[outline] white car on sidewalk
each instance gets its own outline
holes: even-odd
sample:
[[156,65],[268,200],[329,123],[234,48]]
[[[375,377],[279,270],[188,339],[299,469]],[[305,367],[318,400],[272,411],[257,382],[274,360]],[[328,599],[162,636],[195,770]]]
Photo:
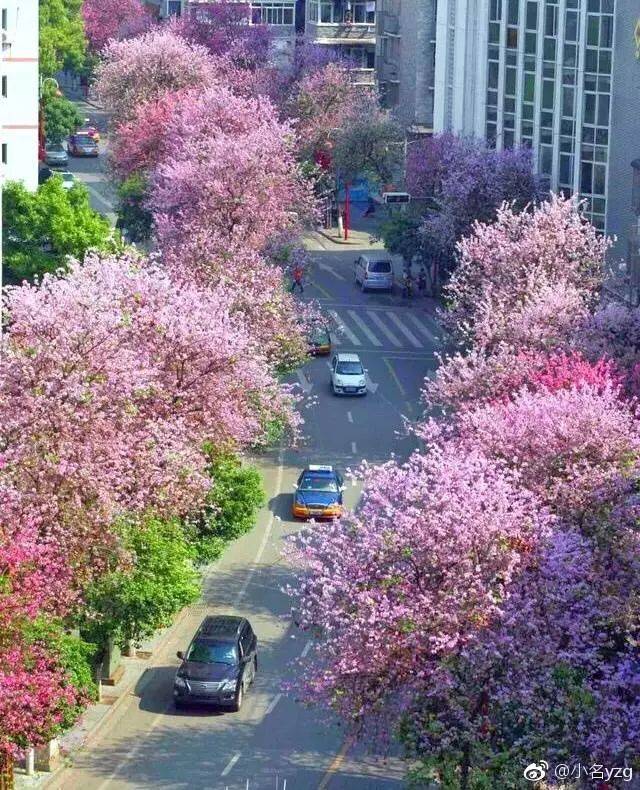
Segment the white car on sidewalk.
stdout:
[[331,364],[330,382],[333,394],[366,395],[367,391],[366,376],[366,372],[358,355],[351,353],[341,353],[334,355]]

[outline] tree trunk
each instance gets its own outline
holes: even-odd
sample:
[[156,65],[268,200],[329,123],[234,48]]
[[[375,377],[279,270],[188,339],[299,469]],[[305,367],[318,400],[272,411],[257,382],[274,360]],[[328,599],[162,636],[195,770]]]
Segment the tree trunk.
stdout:
[[14,766],[13,759],[9,756],[3,753],[0,753],[0,790],[14,790]]
[[468,790],[469,786],[470,760],[470,745],[466,743],[463,749],[463,754],[460,777],[460,790]]

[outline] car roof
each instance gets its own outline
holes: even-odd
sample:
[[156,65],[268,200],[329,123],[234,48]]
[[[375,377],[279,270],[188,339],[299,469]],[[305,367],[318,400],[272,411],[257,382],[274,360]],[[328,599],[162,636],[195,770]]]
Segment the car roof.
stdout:
[[327,467],[310,465],[303,470],[302,474],[304,475],[308,473],[316,476],[323,477],[332,478],[336,476],[336,472],[332,467],[326,466]]
[[215,616],[209,616],[204,619],[200,626],[196,635],[198,637],[232,638],[237,636],[247,619],[238,616],[220,615]]
[[338,353],[337,355],[338,361],[353,362],[360,362],[360,359],[358,355],[353,353]]

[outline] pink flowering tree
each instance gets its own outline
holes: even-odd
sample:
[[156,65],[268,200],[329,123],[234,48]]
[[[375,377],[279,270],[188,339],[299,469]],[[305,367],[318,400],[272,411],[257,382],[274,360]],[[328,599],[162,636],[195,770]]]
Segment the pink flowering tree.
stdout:
[[[582,217],[573,201],[555,196],[529,212],[517,214],[508,207],[500,209],[495,224],[475,224],[472,234],[458,244],[459,264],[446,289],[449,310],[444,316],[446,324],[460,342],[488,346],[505,338],[512,315],[520,311],[519,322],[523,322],[522,311],[528,311],[521,329],[530,335],[535,326],[543,326],[553,314],[555,304],[571,305],[569,325],[573,326],[585,314],[580,311],[593,306],[602,278],[602,265],[609,242],[597,235],[595,229]],[[559,288],[565,293],[560,300],[553,295]]]
[[465,646],[477,629],[487,627],[501,611],[501,600],[525,558],[550,529],[554,521],[532,494],[520,487],[516,476],[481,454],[443,445],[427,454],[416,453],[402,466],[392,462],[365,471],[365,488],[359,513],[321,530],[310,530],[300,541],[293,553],[303,566],[295,596],[296,618],[304,628],[320,633],[315,662],[308,668],[305,697],[333,708],[356,732],[387,731],[409,710],[418,691],[437,686],[442,667]]
[[266,359],[249,334],[240,315],[232,314],[224,291],[174,283],[162,268],[130,254],[119,257],[89,257],[83,265],[73,264],[67,277],[45,277],[40,287],[24,286],[9,290],[6,306],[12,322],[5,338],[0,377],[4,473],[42,524],[41,532],[63,548],[80,580],[100,570],[114,538],[106,527],[118,514],[160,507],[166,515],[188,513],[200,506],[209,484],[202,449],[205,442],[224,449],[241,448],[260,440],[270,420],[277,417],[286,425],[296,425],[292,400],[272,376]]
[[99,52],[112,40],[118,40],[137,36],[148,30],[153,25],[153,18],[147,6],[140,0],[84,0],[82,7],[82,13],[85,31],[90,47],[94,52]]
[[123,41],[113,41],[102,51],[102,59],[97,69],[96,88],[99,96],[115,125],[125,122],[134,117],[140,105],[160,98],[167,92],[196,87],[200,88],[217,83],[216,62],[204,47],[187,42],[168,27],[162,27],[135,38]]
[[448,410],[472,410],[486,402],[511,400],[523,387],[533,392],[543,389],[553,391],[587,384],[602,392],[607,386],[618,387],[624,384],[625,376],[613,361],[601,358],[592,363],[577,351],[557,351],[550,353],[525,349],[517,350],[503,344],[488,353],[484,350],[472,350],[465,354],[456,353],[442,360],[433,378],[425,381],[424,400],[428,407],[437,405]]
[[279,121],[271,104],[266,100],[241,98],[219,87],[198,94],[181,103],[167,129],[166,154],[154,173],[149,204],[154,213],[159,242],[162,249],[177,248],[205,222],[213,245],[217,244],[221,250],[234,249],[238,244],[248,249],[260,250],[274,234],[297,225],[300,218],[310,213],[312,202],[309,188],[298,172],[293,156],[293,136],[289,126]]
[[227,57],[240,68],[253,71],[262,67],[269,61],[273,36],[271,29],[265,24],[255,23],[251,24],[251,7],[249,3],[226,2],[218,0],[210,3],[199,3],[194,7],[188,8],[186,13],[172,23],[174,31],[190,42],[203,46],[215,55]]
[[505,464],[518,473],[523,484],[559,513],[580,523],[593,523],[596,529],[611,504],[632,488],[637,474],[637,462],[640,438],[635,407],[620,399],[620,388],[612,383],[584,383],[551,391],[543,382],[555,382],[563,376],[548,367],[537,373],[540,390],[533,392],[524,388],[512,396],[510,401],[492,403],[461,413],[449,426],[429,421],[417,431],[427,441],[442,441],[443,436],[455,437],[464,447],[476,449]]

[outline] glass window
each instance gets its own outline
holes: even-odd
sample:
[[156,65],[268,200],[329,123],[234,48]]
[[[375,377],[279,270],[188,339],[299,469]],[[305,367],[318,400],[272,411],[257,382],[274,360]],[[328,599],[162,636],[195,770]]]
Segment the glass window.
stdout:
[[593,193],[601,195],[605,195],[606,173],[606,166],[603,164],[595,164],[593,167]]
[[600,126],[608,126],[609,122],[609,115],[610,97],[606,94],[600,94],[598,97],[598,101],[597,124]]
[[514,132],[505,130],[503,136],[503,142],[504,148],[514,148]]
[[585,66],[585,70],[591,72],[597,72],[597,50],[592,48],[587,48],[586,53]]
[[494,62],[489,62],[488,73],[488,86],[491,88],[497,89],[498,85],[499,68],[499,64]]
[[507,68],[505,71],[505,93],[508,95],[515,95],[516,89],[516,78],[517,72],[515,68]]
[[555,61],[556,53],[556,40],[553,38],[545,38],[544,41],[543,52],[543,56],[544,60]]
[[562,115],[564,116],[573,117],[574,113],[574,89],[566,87],[563,89],[562,104]]
[[550,175],[552,170],[553,147],[545,145],[540,145],[539,154],[539,166],[542,173]]
[[600,22],[600,47],[607,48],[611,48],[613,39],[613,17],[603,16]]
[[537,25],[538,9],[537,2],[528,1],[526,8],[526,28],[530,30],[537,30]]
[[599,42],[599,17],[591,14],[588,16],[587,27],[587,44],[593,46],[597,46]]
[[608,145],[609,138],[609,134],[608,129],[596,129],[595,140],[598,145],[602,145],[604,146]]
[[215,663],[219,663],[233,665],[237,664],[237,653],[235,644],[230,642],[213,642],[212,641],[197,641],[192,644],[186,657],[187,661],[210,664]]
[[573,177],[573,157],[570,155],[561,154],[560,158],[559,179],[560,183],[565,184],[571,184]]
[[566,23],[565,28],[565,40],[573,42],[577,41],[578,27],[578,21],[577,12],[573,11],[567,11],[565,19]]
[[535,75],[530,73],[525,73],[524,77],[523,94],[524,101],[530,102],[534,102],[535,92]]
[[515,114],[515,98],[505,97],[504,104],[504,113],[511,113]]
[[533,104],[523,104],[522,109],[522,118],[528,120],[533,120],[534,114],[534,108]]
[[519,0],[508,0],[508,24],[518,25]]
[[493,22],[489,24],[489,42],[495,44],[499,43],[500,39],[500,24]]
[[531,54],[535,54],[537,50],[537,38],[535,34],[531,33],[525,33],[525,52]]
[[518,43],[518,29],[514,27],[507,27],[507,48],[513,49],[517,49]]
[[486,130],[487,142],[492,145],[495,145],[497,134],[497,128],[496,124],[492,123],[487,123]]
[[299,490],[304,491],[316,491],[334,493],[338,493],[338,485],[335,477],[331,477],[324,475],[305,474],[300,483]]
[[545,27],[544,32],[545,36],[555,37],[557,34],[557,7],[547,5],[545,12]]
[[574,120],[563,119],[561,122],[560,127],[561,134],[564,135],[573,136],[574,132]]
[[543,84],[542,103],[543,108],[548,109],[553,109],[554,99],[554,83],[548,80],[544,80]]
[[563,65],[566,67],[575,67],[577,64],[577,48],[575,44],[565,44],[564,48]]
[[591,162],[583,162],[581,164],[581,174],[580,191],[584,194],[590,194],[592,191],[593,165]]
[[598,70],[600,73],[609,74],[611,73],[611,52],[607,50],[602,50],[599,52],[598,65]]
[[333,2],[326,2],[323,0],[321,0],[320,5],[320,23],[331,23],[333,20]]

